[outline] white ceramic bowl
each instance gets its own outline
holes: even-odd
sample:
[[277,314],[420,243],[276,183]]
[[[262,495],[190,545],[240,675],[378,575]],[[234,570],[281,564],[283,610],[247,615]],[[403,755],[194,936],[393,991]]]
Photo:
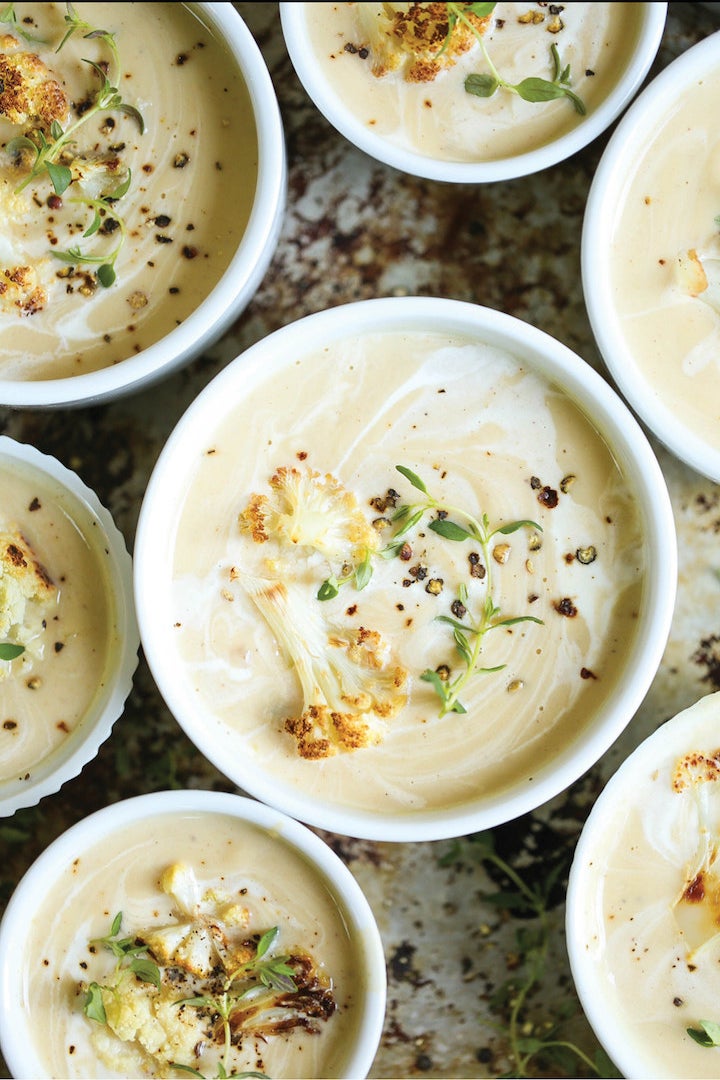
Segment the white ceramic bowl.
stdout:
[[[624,52],[612,60],[611,77],[582,117],[567,100],[561,103],[566,112],[557,112],[558,101],[549,106],[554,110],[552,124],[541,143],[537,123],[547,105],[522,102],[514,94],[504,93],[503,109],[489,119],[490,128],[479,122],[479,109],[487,111],[502,99],[503,91],[497,91],[492,105],[463,91],[464,73],[489,70],[475,49],[471,55],[473,62],[441,76],[456,81],[458,97],[450,109],[438,93],[434,101],[434,83],[415,83],[411,89],[418,102],[406,103],[407,131],[403,120],[395,117],[399,99],[393,74],[383,77],[391,84],[388,98],[371,102],[362,114],[358,110],[365,86],[373,81],[369,76],[343,94],[332,67],[370,65],[373,59],[343,56],[345,40],[328,32],[326,52],[336,58],[319,57],[308,30],[306,8],[320,9],[322,24],[333,30],[333,10],[352,6],[306,3],[280,3],[283,34],[293,66],[308,95],[328,121],[353,145],[377,160],[409,174],[434,180],[462,183],[496,182],[539,172],[573,155],[606,130],[633,98],[640,87],[656,55],[665,24],[667,4],[606,5],[621,19],[637,8],[635,30],[624,29]],[[478,151],[465,145],[460,152],[449,135],[437,148],[425,134],[421,143],[409,131],[411,118],[419,129],[422,114],[447,112],[466,130],[477,122]],[[549,79],[553,72],[541,49],[556,40],[563,62],[563,32],[551,36],[540,26],[534,51],[527,56],[528,69],[518,73],[518,79],[533,76]],[[593,80],[586,78],[587,54],[574,53],[570,84],[580,95],[593,93]],[[489,45],[490,54],[500,46],[509,24],[528,11],[526,5],[502,5],[505,27]],[[512,123],[525,124],[519,145],[499,145],[497,140]],[[546,19],[574,20],[581,8],[597,9],[599,5],[572,4],[559,14],[544,12]],[[602,60],[598,59],[594,78],[599,82]],[[600,57],[607,54],[607,45],[600,44]],[[350,38],[354,47],[362,44],[359,38]],[[522,43],[513,46],[513,54],[522,49]],[[512,107],[510,123],[506,114]]]
[[[556,795],[599,758],[633,717],[656,673],[669,631],[676,589],[675,530],[665,481],[647,441],[621,399],[591,367],[550,336],[508,315],[459,301],[414,297],[362,301],[308,316],[275,332],[230,363],[188,408],[159,456],[141,507],[134,551],[135,593],[143,650],[160,691],[181,726],[207,758],[243,790],[305,822],[337,832],[381,840],[412,841],[463,835],[516,817]],[[552,628],[543,640],[523,631],[496,641],[484,663],[507,664],[507,673],[470,679],[468,713],[438,716],[440,703],[420,673],[443,658],[458,671],[451,632],[434,617],[450,613],[454,576],[466,574],[467,549],[446,543],[427,556],[428,532],[412,538],[417,556],[448,581],[435,607],[416,563],[378,559],[367,593],[347,585],[326,605],[314,602],[281,622],[280,633],[298,631],[299,640],[286,647],[239,592],[243,570],[266,549],[240,535],[238,518],[279,465],[302,465],[306,463],[366,497],[396,487],[409,499],[414,491],[393,468],[400,461],[435,487],[451,472],[467,505],[487,501],[487,513],[506,524],[544,514],[543,549],[537,557],[524,529],[490,556],[499,563],[512,554],[500,606],[504,616],[542,616]],[[327,619],[378,630],[406,666],[410,711],[388,722],[381,744],[310,761],[283,728],[284,719],[302,708],[292,648],[315,652],[311,681],[326,678],[323,647],[313,642],[313,621]],[[615,481],[609,472],[605,494],[558,495],[558,520],[539,506],[546,490],[571,485],[573,468],[587,481],[595,469],[582,457],[600,432],[602,467],[623,473],[620,503],[603,502]],[[638,556],[645,567],[641,595],[619,606],[630,619],[616,648],[622,659],[617,682],[610,659],[591,659],[610,626],[619,583],[633,577]],[[597,581],[587,613],[590,639],[566,648],[573,605],[559,600]],[[576,438],[543,426],[547,382],[580,425]],[[588,579],[572,553],[580,537],[609,544]],[[552,698],[562,665],[584,705],[573,722],[571,707]],[[520,390],[501,389],[518,363]],[[267,574],[293,581],[280,560]],[[545,742],[544,712],[555,735],[552,751]],[[409,386],[430,386],[416,407]],[[494,454],[501,467],[487,466]]]
[[[56,556],[56,564],[46,563],[48,573],[71,571],[67,581],[54,579],[60,591],[60,605],[51,609],[61,620],[50,623],[42,654],[26,665],[24,655],[2,665],[9,671],[0,681],[0,711],[3,727],[2,778],[0,782],[0,815],[7,816],[57,791],[94,757],[123,710],[138,660],[139,637],[133,600],[131,559],[123,537],[108,511],[79,477],[56,459],[6,436],[0,436],[0,469],[20,478],[27,474],[29,490],[33,484],[42,506],[21,516],[18,523],[35,550]],[[108,627],[96,627],[94,640],[82,644],[66,623],[78,617],[73,605],[81,603],[76,585],[89,591],[82,603],[92,610],[94,595],[104,592]],[[58,529],[61,538],[71,534],[85,563],[65,562],[56,542],[48,541],[48,531]],[[8,528],[8,490],[4,492],[2,528]],[[56,664],[62,663],[61,681],[50,677]],[[95,651],[99,657],[98,666],[91,667],[88,655]],[[77,693],[82,692],[86,705],[77,705]],[[104,653],[101,644],[103,632],[107,635]],[[81,671],[74,672],[74,664],[81,664]],[[73,710],[82,714],[72,720]],[[38,678],[42,685],[31,689]],[[76,679],[82,690],[75,690]]]
[[[140,349],[130,340],[121,360],[76,374],[53,375],[51,365],[38,376],[16,366],[17,359],[9,348],[0,375],[0,405],[39,408],[96,404],[150,385],[189,362],[217,340],[249,303],[267,270],[278,241],[286,200],[286,158],[282,123],[274,88],[261,51],[233,4],[212,2],[183,4],[212,35],[226,44],[245,85],[257,140],[257,178],[253,194],[248,200],[248,221],[234,252],[224,251],[230,231],[221,221],[212,223],[213,235],[202,236],[203,221],[188,217],[192,212],[202,219],[207,210],[201,205],[197,211],[186,206],[173,217],[172,188],[160,195],[144,196],[151,206],[133,204],[133,214],[142,217],[142,244],[151,243],[155,232],[160,236],[154,249],[141,248],[141,258],[151,266],[154,252],[160,257],[171,251],[174,262],[164,268],[162,282],[151,281],[148,313],[153,311],[159,295],[164,296],[176,268],[187,265],[207,280],[196,304],[158,341],[149,334]],[[102,325],[93,338],[73,338],[69,318],[65,316],[61,328],[49,331],[57,340],[66,337],[65,353],[56,345],[58,362],[101,340]],[[246,200],[243,175],[229,178],[237,186],[220,194],[207,189],[208,205],[222,204],[229,216]],[[130,288],[121,250],[117,266],[117,280],[110,288],[119,291],[128,314],[122,317],[142,323],[145,310],[126,295]],[[171,140],[169,148],[158,146],[158,153],[194,151],[194,132],[183,129],[167,136]],[[142,112],[146,113],[146,138],[158,140],[157,130],[166,119],[153,115],[151,99]],[[228,262],[216,280],[210,263],[200,266],[204,251]],[[18,345],[16,324],[6,321],[5,341]],[[180,248],[189,250],[193,240],[201,256],[188,265]],[[44,315],[42,310],[26,318],[24,327],[39,325]],[[148,24],[148,33],[154,35],[153,48],[161,48],[162,34]],[[227,171],[232,163],[225,160],[214,166],[216,177]],[[188,89],[180,85],[175,90],[176,101],[183,101]],[[161,210],[174,222],[168,229],[157,215]],[[132,64],[123,40],[119,44],[121,57]],[[123,333],[121,320],[111,336],[114,343]],[[203,153],[223,155],[210,141]],[[169,61],[169,70],[180,70],[173,55]],[[176,166],[175,175],[168,183],[177,186],[180,167]],[[185,35],[189,52],[196,48],[194,40]],[[175,293],[190,291],[186,279]],[[139,183],[136,175],[129,193],[131,198]],[[231,103],[237,111],[246,108],[242,101]],[[83,239],[77,246],[87,248],[93,241]],[[202,185],[215,183],[212,171]],[[99,285],[95,294],[105,299],[105,291]],[[84,322],[89,316],[83,312],[82,335],[87,333]],[[184,230],[195,229],[178,235],[177,221]],[[134,225],[135,217],[128,219],[128,230]],[[151,174],[156,163],[151,161],[147,167]],[[246,150],[251,162],[256,151]],[[0,341],[0,358],[4,350]]]
[[[316,1071],[275,1072],[271,1075],[365,1077],[369,1071],[382,1033],[386,994],[386,972],[382,942],[370,907],[350,870],[318,836],[296,822],[256,801],[225,793],[175,790],[142,795],[106,807],[78,822],[57,839],[34,861],[11,897],[0,926],[0,1047],[13,1077],[151,1075],[142,1071],[108,1070],[92,1048],[90,1032],[98,1023],[84,1017],[72,983],[92,978],[86,962],[82,969],[77,956],[88,957],[87,941],[97,927],[104,936],[121,903],[125,933],[158,923],[158,914],[144,922],[148,910],[141,897],[141,887],[160,895],[159,878],[167,865],[193,854],[201,862],[189,863],[203,889],[215,882],[218,890],[231,890],[237,907],[237,889],[244,887],[251,916],[250,931],[257,932],[260,918],[278,918],[278,947],[267,954],[281,954],[284,945],[307,946],[331,978],[334,955],[319,908],[326,903],[339,934],[353,953],[353,969],[335,968],[342,974],[333,988],[340,1008],[327,1023],[345,1024],[345,1045],[334,1044],[335,1071],[327,1071],[329,1058],[321,1059]],[[68,935],[71,944],[52,953],[46,950],[54,935],[35,937],[35,929],[47,919]],[[184,919],[182,911],[165,896],[160,923]],[[294,924],[315,935],[312,941],[290,941],[287,935]],[[26,979],[32,981],[36,1003],[42,997],[44,1008],[27,1009]],[[248,836],[249,850],[263,852],[267,861],[257,864],[244,853],[242,838]],[[305,1057],[312,1058],[312,1036],[306,1035]],[[63,1049],[71,1036],[76,1046],[70,1057]],[[58,999],[74,1019],[59,1017]],[[60,1071],[50,1071],[48,1059],[61,1060]],[[121,846],[131,836],[132,858]],[[293,897],[289,880],[303,883]],[[303,907],[312,896],[323,896],[314,906]],[[279,868],[268,866],[271,858],[279,859]],[[103,868],[91,862],[99,853]],[[204,837],[206,861],[198,837]],[[345,1005],[349,982],[350,1005]],[[181,983],[176,996],[184,996]]]
[[718,721],[720,717],[720,693],[709,694],[664,723],[635,749],[609,780],[590,812],[576,849],[567,891],[567,945],[573,977],[584,1010],[601,1044],[624,1077],[718,1077],[717,1049],[701,1046],[687,1033],[707,1021],[717,1024],[718,973],[716,865],[712,865],[720,826],[720,791],[718,765]]
[[[720,340],[717,292],[720,281],[717,242],[717,157],[718,125],[714,105],[720,77],[720,33],[715,33],[686,51],[651,82],[625,114],[604,151],[589,193],[582,235],[582,277],[585,300],[593,332],[612,379],[640,419],[673,454],[710,479],[720,482],[720,438],[718,428],[717,356]],[[695,271],[705,276],[706,289],[695,277]]]

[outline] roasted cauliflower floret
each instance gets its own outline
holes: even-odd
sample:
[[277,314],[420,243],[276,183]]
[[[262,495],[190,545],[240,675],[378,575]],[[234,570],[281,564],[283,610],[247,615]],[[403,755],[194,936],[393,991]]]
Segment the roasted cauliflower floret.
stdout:
[[45,288],[39,281],[37,270],[33,266],[23,265],[0,268],[0,309],[25,316],[34,314],[44,308],[47,302],[47,292]]
[[[56,594],[56,589],[47,571],[36,557],[29,543],[18,531],[0,532],[0,641],[8,641],[25,646],[41,632],[43,615],[47,605]],[[6,674],[10,663],[0,662],[0,679]]]
[[253,494],[246,509],[239,515],[239,524],[258,544],[274,539],[285,545],[310,552],[317,551],[333,563],[358,566],[379,546],[378,534],[361,510],[354,496],[331,474],[322,474],[309,468],[302,471],[294,467],[280,467],[270,479],[271,495]]
[[[362,45],[369,49],[372,60],[372,74],[380,78],[394,71],[400,72],[406,82],[431,82],[443,69],[453,66],[459,56],[473,48],[477,43],[473,29],[463,21],[456,21],[448,38],[450,27],[447,3],[357,3],[357,16],[362,36]],[[484,34],[493,16],[480,17],[468,10],[462,13],[478,34]]]
[[325,621],[317,604],[308,600],[298,587],[279,581],[269,581],[243,575],[234,569],[230,580],[238,582],[262,614],[296,673],[302,690],[303,704],[300,713],[285,720],[285,729],[296,739],[300,756],[310,759],[325,758],[338,752],[355,750],[381,741],[388,721],[397,715],[405,703],[406,670],[393,659],[378,633],[364,628],[339,630]]
[[199,886],[192,868],[182,863],[176,863],[164,870],[160,884],[164,892],[173,898],[179,915],[186,917],[168,925],[143,931],[139,935],[160,965],[177,967],[199,977],[208,978],[221,964],[227,971],[247,960],[249,955],[247,945],[232,944],[226,931],[231,928],[246,930],[249,923],[248,910],[227,897],[212,893],[201,897]]
[[28,52],[7,53],[3,51],[0,55],[0,115],[14,125],[22,126],[37,125],[47,130],[54,121],[62,121],[68,114],[68,101],[63,89],[37,54]]
[[681,887],[673,904],[674,914],[685,937],[688,948],[695,952],[717,937],[720,924],[720,843],[718,839],[720,823],[720,749],[712,753],[690,752],[677,761],[672,777],[673,792],[688,800],[691,814],[687,819],[696,841],[695,849],[685,868]]
[[698,299],[720,315],[720,258],[716,251],[706,251],[701,254],[697,249],[693,248],[679,254],[675,262],[675,281],[681,292],[694,299]]
[[678,256],[676,264],[676,273],[677,281],[681,289],[691,296],[695,297],[706,290],[708,286],[708,279],[702,262],[699,257],[696,249],[690,249]]
[[68,163],[74,183],[84,196],[90,198],[101,198],[112,194],[113,190],[117,188],[126,175],[126,167],[117,154],[105,154],[91,155],[86,152],[73,157]]

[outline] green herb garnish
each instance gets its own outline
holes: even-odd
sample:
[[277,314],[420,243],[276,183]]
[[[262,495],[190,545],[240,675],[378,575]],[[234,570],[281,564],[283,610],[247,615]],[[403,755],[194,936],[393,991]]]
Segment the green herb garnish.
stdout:
[[[28,174],[15,190],[19,194],[34,180],[46,173],[56,195],[62,196],[74,180],[72,170],[64,159],[77,140],[78,133],[93,117],[102,112],[121,112],[134,118],[138,124],[140,133],[144,133],[144,119],[137,109],[124,101],[118,88],[121,78],[120,58],[114,34],[106,30],[94,29],[77,15],[72,4],[67,2],[66,24],[68,28],[56,51],[60,51],[73,34],[80,31],[85,39],[101,39],[111,53],[113,76],[112,80],[100,65],[90,60],[84,60],[95,72],[101,82],[89,107],[65,130],[56,119],[51,123],[48,133],[40,130],[11,139],[7,145],[8,152],[18,154],[26,150],[34,154],[34,161]],[[120,229],[120,240],[114,249],[107,255],[89,255],[76,246],[64,252],[51,251],[56,258],[67,263],[98,265],[97,278],[103,286],[108,287],[116,280],[114,265],[127,234],[125,226],[116,213],[106,218],[109,207],[127,193],[132,182],[129,168],[125,179],[112,191],[96,199],[79,197],[70,200],[86,206],[94,212],[93,220],[83,236],[89,237],[100,231],[103,219],[115,221]]]
[[[437,670],[425,670],[420,677],[431,685],[442,702],[441,717],[450,712],[465,713],[465,709],[458,698],[472,675],[500,671],[505,665],[488,668],[478,664],[485,635],[491,630],[530,621],[542,626],[542,620],[531,616],[501,617],[501,610],[493,597],[492,564],[490,544],[496,535],[509,535],[526,526],[542,532],[537,522],[523,519],[491,529],[487,513],[479,519],[458,507],[446,506],[430,495],[424,482],[412,471],[402,466],[395,467],[425,498],[421,502],[401,507],[395,516],[405,518],[405,525],[394,538],[392,547],[397,549],[398,535],[402,539],[408,529],[416,525],[429,510],[438,511],[439,515],[430,522],[428,528],[445,539],[455,542],[474,541],[482,549],[485,571],[485,599],[477,618],[466,621],[443,615],[437,616],[437,621],[448,624],[452,629],[455,646],[464,664],[464,670],[453,679],[442,677]],[[458,598],[463,605],[468,598],[467,587],[462,582]],[[462,524],[447,517],[448,513],[461,519]]]
[[686,1028],[688,1035],[696,1041],[699,1045],[709,1048],[720,1046],[720,1023],[712,1021],[699,1021],[699,1028]]
[[503,832],[501,827],[456,840],[439,862],[444,866],[452,865],[467,854],[481,863],[497,889],[491,892],[479,891],[483,901],[503,917],[512,917],[516,923],[513,971],[506,981],[498,985],[488,1002],[498,1018],[497,1027],[507,1043],[511,1062],[511,1068],[500,1075],[502,1080],[521,1080],[534,1076],[579,1076],[578,1065],[582,1064],[589,1075],[608,1079],[620,1076],[606,1052],[599,1048],[592,1058],[574,1043],[562,1037],[563,1026],[573,1017],[573,1010],[555,1007],[552,1001],[547,1004],[556,1015],[541,1021],[537,1016],[538,993],[552,959],[551,944],[556,928],[554,908],[562,905],[573,848],[559,844],[523,869],[522,873],[500,853],[496,840]]
[[9,642],[0,642],[0,660],[7,661],[11,661],[21,655],[25,650],[25,646]]
[[439,55],[446,49],[458,23],[465,25],[473,34],[479,44],[490,71],[486,73],[468,75],[463,83],[468,93],[485,98],[491,97],[500,88],[516,94],[525,101],[540,103],[564,97],[568,98],[581,116],[586,114],[585,102],[570,89],[570,67],[562,65],[557,47],[553,42],[550,48],[553,65],[553,76],[551,80],[533,76],[525,78],[515,85],[504,80],[492,62],[483,36],[466,16],[470,14],[483,18],[492,13],[496,3],[448,3],[448,33]]
[[68,264],[75,265],[79,263],[90,264],[98,264],[97,278],[104,287],[110,287],[116,279],[115,263],[127,236],[127,229],[124,221],[114,208],[114,203],[123,197],[128,191],[131,181],[131,170],[128,174],[122,184],[111,193],[96,199],[77,197],[68,201],[85,206],[92,210],[94,215],[91,223],[83,234],[83,238],[87,238],[102,230],[108,232],[120,229],[120,240],[110,252],[99,255],[88,255],[77,246],[62,252],[52,252],[56,258]]
[[[543,624],[541,620],[532,616],[501,617],[501,610],[493,597],[492,567],[490,545],[496,535],[509,535],[525,527],[543,531],[536,522],[525,519],[491,528],[487,514],[477,519],[464,510],[443,503],[433,497],[420,477],[407,467],[397,464],[396,468],[423,497],[420,501],[402,504],[394,513],[391,520],[397,527],[390,542],[376,554],[378,558],[392,559],[402,551],[408,535],[431,511],[438,514],[426,526],[438,535],[452,542],[472,541],[480,546],[484,560],[485,580],[485,600],[478,616],[467,621],[442,615],[436,619],[451,626],[456,649],[464,662],[464,670],[453,679],[443,678],[439,670],[425,670],[419,678],[431,684],[442,703],[440,717],[452,712],[462,713],[466,711],[458,698],[472,676],[481,673],[491,673],[501,670],[505,665],[489,668],[479,666],[479,659],[485,635],[491,630],[524,622]],[[358,589],[365,587],[372,575],[371,557],[369,553],[360,566],[343,577],[330,576],[320,586],[316,599],[323,601],[335,598],[343,584],[354,582]],[[466,584],[461,583],[459,598],[463,604],[468,596]],[[450,513],[460,521],[449,518]]]
[[102,985],[94,981],[89,984],[83,1008],[88,1017],[100,1023],[106,1023],[107,1019],[103,1002],[102,991],[106,990],[114,993],[124,973],[129,971],[142,981],[150,983],[159,989],[161,984],[160,970],[157,964],[149,958],[147,947],[130,937],[119,938],[122,922],[122,912],[118,912],[112,922],[109,934],[101,938],[93,939],[93,943],[101,944],[115,956],[116,962],[110,985]]
[[365,588],[372,576],[373,570],[371,558],[373,554],[368,550],[360,564],[349,569],[347,574],[343,574],[339,576],[331,574],[321,585],[317,594],[317,599],[323,601],[329,600],[337,596],[342,586],[352,582],[359,591]]
[[[288,962],[289,956],[268,956],[280,933],[279,927],[275,926],[263,934],[258,941],[254,957],[242,964],[227,976],[223,983],[221,992],[215,995],[204,995],[180,999],[176,1005],[187,1005],[209,1009],[221,1020],[224,1034],[224,1060],[221,1066],[221,1076],[226,1078],[232,1039],[231,1018],[236,1009],[247,1007],[251,998],[256,1009],[259,1000],[273,997],[278,994],[285,994],[298,992],[293,969]],[[253,1076],[262,1074],[246,1073],[241,1075]]]

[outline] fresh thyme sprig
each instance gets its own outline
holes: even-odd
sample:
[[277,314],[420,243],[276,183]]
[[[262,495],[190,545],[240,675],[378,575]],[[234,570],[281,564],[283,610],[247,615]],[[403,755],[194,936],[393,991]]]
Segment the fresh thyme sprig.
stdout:
[[120,66],[119,54],[114,34],[108,31],[94,28],[88,23],[80,18],[71,2],[67,2],[64,21],[68,28],[64,36],[55,51],[59,52],[70,38],[78,31],[86,31],[83,35],[85,39],[91,39],[102,38],[112,54],[116,69],[119,76]]
[[[485,599],[477,619],[466,622],[441,614],[436,620],[452,626],[455,646],[464,663],[464,669],[453,679],[443,679],[437,670],[425,670],[420,678],[431,684],[442,703],[441,717],[450,712],[465,713],[466,709],[460,701],[460,695],[473,675],[500,671],[505,665],[488,668],[479,666],[479,659],[486,634],[491,630],[524,622],[532,622],[542,625],[542,620],[531,616],[501,617],[501,610],[493,596],[492,560],[490,550],[491,540],[498,535],[511,535],[526,526],[542,532],[541,527],[534,521],[521,519],[492,529],[486,512],[478,519],[463,509],[442,503],[430,495],[424,482],[410,469],[399,465],[395,467],[425,498],[419,502],[401,506],[394,517],[405,522],[384,551],[395,554],[402,545],[407,532],[418,524],[428,511],[437,511],[439,515],[429,523],[428,528],[439,536],[454,542],[472,541],[478,543],[481,549],[485,568]],[[464,607],[468,597],[467,586],[461,582],[458,598]],[[462,524],[448,517],[449,513],[460,520]]]
[[40,38],[31,34],[22,27],[17,18],[17,14],[14,9],[16,5],[12,2],[7,4],[5,8],[0,11],[0,23],[4,23],[10,25],[16,33],[26,41],[30,43],[41,44],[46,43]]
[[494,869],[503,883],[497,892],[481,893],[485,903],[503,913],[524,918],[516,933],[517,965],[507,983],[499,987],[490,1003],[505,1012],[502,1029],[508,1043],[512,1067],[501,1077],[521,1079],[539,1074],[533,1065],[540,1066],[543,1075],[560,1076],[556,1066],[567,1065],[567,1076],[578,1076],[577,1065],[582,1063],[590,1075],[610,1080],[620,1074],[600,1047],[592,1059],[580,1047],[560,1036],[561,1023],[569,1017],[561,1011],[559,1018],[541,1025],[527,1018],[531,998],[538,989],[547,970],[552,932],[552,900],[569,868],[570,851],[544,862],[532,884],[499,853],[493,831],[472,834],[464,840],[456,840],[440,861],[442,865],[451,865],[462,855],[462,844],[469,844],[469,851],[489,869]]
[[[490,543],[496,535],[511,535],[525,526],[542,532],[542,527],[532,520],[523,519],[492,528],[486,513],[479,519],[462,509],[442,502],[433,497],[420,477],[406,466],[396,465],[396,469],[424,496],[420,501],[401,504],[390,519],[398,526],[389,544],[376,553],[379,558],[390,559],[396,557],[404,547],[408,534],[431,512],[438,514],[428,524],[429,530],[446,539],[455,542],[473,541],[479,544],[483,555],[485,571],[485,600],[477,618],[468,622],[442,615],[436,619],[451,626],[455,645],[465,665],[463,670],[452,680],[442,677],[439,671],[427,669],[419,678],[431,684],[442,703],[440,717],[450,712],[465,713],[466,709],[458,698],[473,675],[500,671],[505,665],[481,668],[479,660],[485,636],[491,630],[529,621],[541,625],[543,620],[528,615],[501,617],[501,610],[493,596],[492,564],[490,556]],[[317,594],[318,600],[327,600],[336,596],[341,586],[353,582],[358,589],[365,588],[372,575],[371,554],[367,553],[362,563],[342,577],[331,576],[323,582]],[[464,608],[468,595],[466,584],[460,583],[458,597]],[[449,518],[451,514],[462,522]]]
[[[56,51],[60,51],[69,39],[77,32],[88,31],[83,34],[84,39],[101,39],[110,51],[112,58],[112,80],[98,62],[84,60],[95,72],[101,81],[89,108],[65,129],[54,119],[47,134],[41,130],[34,132],[32,138],[27,135],[18,136],[8,142],[7,149],[10,153],[32,152],[34,158],[30,171],[16,189],[16,193],[21,193],[31,182],[44,174],[48,176],[56,195],[62,196],[73,181],[72,169],[62,161],[63,155],[77,140],[77,134],[92,117],[102,112],[120,112],[135,119],[142,135],[145,128],[143,116],[138,109],[124,101],[118,88],[121,77],[121,62],[114,34],[108,31],[93,28],[78,16],[72,4],[68,2],[65,20],[68,28]],[[103,286],[108,287],[116,280],[115,263],[128,231],[117,215],[113,215],[121,230],[119,244],[109,254],[98,256],[88,255],[76,246],[65,252],[52,251],[53,255],[66,263],[99,264],[98,279]],[[95,218],[83,237],[91,236],[99,230],[102,218],[111,203],[121,198],[129,190],[132,172],[128,169],[126,178],[116,190],[97,199],[79,197],[73,201],[84,204],[95,211]]]
[[[277,925],[264,933],[258,941],[254,957],[240,965],[225,978],[220,994],[214,995],[203,995],[180,999],[176,1004],[208,1008],[220,1018],[223,1026],[224,1046],[221,1077],[227,1077],[232,1035],[230,1017],[250,995],[256,998],[258,994],[267,991],[273,994],[293,993],[297,991],[293,968],[288,964],[289,957],[285,955],[273,957],[268,955],[276,942],[281,929]],[[234,986],[238,987],[237,992],[232,992]],[[174,1068],[185,1068],[173,1064]],[[259,1075],[251,1073],[242,1075]]]
[[470,14],[483,18],[492,13],[496,3],[448,3],[448,33],[438,56],[447,48],[458,22],[467,27],[478,41],[490,73],[473,73],[467,76],[464,83],[466,92],[484,98],[492,97],[499,88],[516,94],[525,101],[540,103],[564,97],[568,98],[580,115],[586,115],[586,107],[582,99],[570,89],[570,65],[563,66],[555,42],[550,48],[554,71],[552,80],[532,76],[524,78],[518,84],[512,84],[503,79],[491,59],[483,36],[466,16]]
[[10,661],[21,655],[25,650],[25,646],[19,644],[8,642],[0,642],[0,660],[6,661]]
[[161,984],[160,971],[157,964],[147,956],[148,949],[143,943],[137,944],[133,937],[119,938],[122,922],[122,912],[118,912],[114,918],[108,935],[94,940],[94,943],[101,944],[115,956],[116,962],[111,985],[102,985],[94,981],[89,984],[84,1004],[84,1012],[89,1018],[104,1024],[107,1020],[102,994],[103,989],[115,993],[122,972],[129,971],[142,981],[151,983],[159,989]]
[[114,210],[114,203],[123,197],[129,189],[132,177],[130,169],[121,185],[112,192],[97,199],[77,197],[68,201],[83,205],[94,211],[93,220],[83,234],[83,238],[89,238],[101,229],[103,222],[115,222],[120,231],[119,241],[111,251],[98,255],[89,255],[76,246],[62,252],[51,252],[57,259],[71,265],[79,263],[90,264],[98,264],[97,278],[104,287],[110,287],[116,279],[115,263],[127,236],[127,228],[123,218]]

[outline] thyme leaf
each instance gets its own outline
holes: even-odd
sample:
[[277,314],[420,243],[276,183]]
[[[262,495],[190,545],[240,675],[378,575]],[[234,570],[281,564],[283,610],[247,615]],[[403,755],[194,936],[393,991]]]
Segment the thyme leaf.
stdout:
[[686,1028],[687,1034],[703,1047],[713,1047],[720,1046],[720,1023],[717,1022],[704,1020],[699,1022],[699,1028]]
[[25,646],[9,642],[0,642],[0,660],[7,661],[11,661],[21,655],[25,650]]
[[87,1017],[101,1023],[107,1023],[102,993],[104,989],[114,994],[124,972],[129,971],[142,981],[150,983],[159,989],[161,985],[161,978],[159,966],[147,955],[148,951],[144,944],[131,937],[119,937],[122,926],[122,912],[117,912],[112,921],[109,934],[93,940],[92,944],[99,944],[112,953],[116,961],[109,985],[103,985],[94,981],[89,984],[82,1009]]
[[471,32],[479,44],[490,73],[471,73],[465,78],[464,87],[467,93],[483,98],[490,98],[501,88],[518,96],[528,102],[541,103],[565,97],[570,101],[578,114],[586,115],[586,107],[581,98],[572,91],[570,84],[570,66],[562,64],[557,46],[554,42],[550,47],[553,70],[552,80],[529,75],[516,84],[508,83],[498,72],[490,57],[484,37],[468,17],[470,13],[481,18],[490,15],[496,4],[468,4],[448,3],[448,29],[446,37],[438,56],[445,50],[458,23],[463,23]]

